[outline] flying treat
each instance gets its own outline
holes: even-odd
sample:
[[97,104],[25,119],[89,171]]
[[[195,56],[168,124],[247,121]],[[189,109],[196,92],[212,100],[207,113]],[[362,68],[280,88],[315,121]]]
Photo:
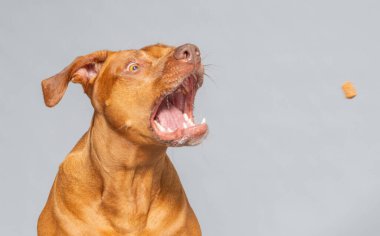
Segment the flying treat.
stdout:
[[352,99],[353,98],[357,95],[356,90],[354,86],[350,81],[346,81],[342,86],[342,89],[344,93],[346,98],[348,99]]

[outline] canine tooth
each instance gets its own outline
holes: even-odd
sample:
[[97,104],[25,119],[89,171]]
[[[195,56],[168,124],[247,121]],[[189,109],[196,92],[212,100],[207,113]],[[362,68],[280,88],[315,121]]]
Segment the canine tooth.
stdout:
[[206,123],[206,119],[204,118],[203,117],[201,124],[202,124]]
[[190,126],[195,126],[195,125],[191,119],[190,118],[188,122],[192,125]]
[[166,104],[168,109],[170,109],[170,104],[168,96],[166,99]]
[[185,113],[183,114],[185,121],[189,121],[189,118],[187,114]]
[[156,125],[159,129],[161,132],[165,132],[166,131],[164,127],[162,126],[155,120],[156,121],[154,121]]
[[183,126],[186,130],[188,127],[186,123],[183,123]]
[[168,133],[169,132],[173,132],[173,130],[169,128],[167,128]]

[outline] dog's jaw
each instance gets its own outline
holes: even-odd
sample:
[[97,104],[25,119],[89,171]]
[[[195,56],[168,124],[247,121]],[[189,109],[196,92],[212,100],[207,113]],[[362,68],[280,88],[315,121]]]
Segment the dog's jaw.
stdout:
[[169,146],[197,145],[207,136],[208,128],[204,117],[200,123],[195,122],[194,114],[193,110],[195,97],[197,90],[201,87],[203,80],[203,68],[201,72],[188,74],[179,79],[179,83],[171,89],[168,93],[164,93],[157,101],[153,109],[150,121],[152,129],[159,141],[164,143]]

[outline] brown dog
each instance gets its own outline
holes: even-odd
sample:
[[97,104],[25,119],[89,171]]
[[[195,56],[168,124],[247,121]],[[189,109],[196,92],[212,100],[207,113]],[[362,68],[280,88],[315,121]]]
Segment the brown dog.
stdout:
[[43,92],[46,105],[51,107],[57,104],[63,96],[69,82],[80,83],[91,100],[94,110],[91,126],[62,163],[54,182],[47,202],[39,218],[38,236],[67,235],[79,236],[118,235],[201,235],[200,226],[192,209],[189,204],[178,176],[166,153],[167,147],[174,146],[194,145],[200,143],[207,133],[208,128],[205,122],[194,125],[193,104],[196,91],[202,85],[204,69],[201,62],[199,49],[195,45],[187,44],[176,48],[159,44],[146,47],[140,50],[110,51],[98,51],[78,58],[57,75],[42,81]]

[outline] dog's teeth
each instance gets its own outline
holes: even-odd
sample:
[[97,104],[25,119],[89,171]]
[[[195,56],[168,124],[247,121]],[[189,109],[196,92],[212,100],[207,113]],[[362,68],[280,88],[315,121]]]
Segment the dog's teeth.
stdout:
[[191,90],[190,86],[187,84],[185,84],[184,86],[183,84],[184,92],[185,95],[189,93]]
[[195,126],[194,122],[190,119],[186,113],[184,114],[183,115],[183,116],[186,122],[189,126]]
[[154,121],[156,125],[159,129],[161,132],[165,132],[166,131],[164,127],[162,126],[155,120],[156,121]]
[[184,112],[183,116],[185,120],[185,121],[189,121],[189,118],[187,114],[185,113]]
[[206,119],[204,118],[203,117],[201,124],[202,124],[206,123]]
[[169,99],[170,98],[166,97],[166,104],[168,109],[170,109],[170,104]]
[[188,127],[186,123],[183,123],[184,130],[185,129],[189,128]]
[[167,128],[168,133],[169,132],[173,132],[173,130],[169,128]]

